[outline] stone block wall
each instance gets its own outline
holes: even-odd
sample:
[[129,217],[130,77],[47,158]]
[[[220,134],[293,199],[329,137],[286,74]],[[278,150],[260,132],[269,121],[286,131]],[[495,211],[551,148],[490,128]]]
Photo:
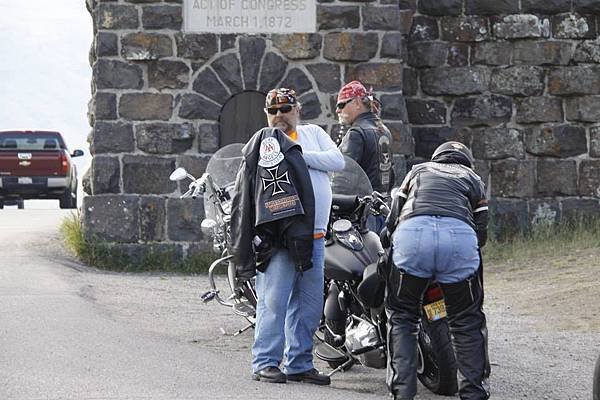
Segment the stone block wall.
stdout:
[[89,118],[92,129],[89,139],[93,161],[84,186],[87,193],[82,206],[84,231],[87,237],[107,242],[134,258],[149,248],[161,252],[169,251],[177,258],[189,256],[208,248],[199,229],[204,209],[202,200],[179,199],[182,189],[167,177],[176,167],[182,166],[197,177],[203,172],[211,155],[220,147],[219,119],[222,106],[233,96],[245,91],[267,92],[270,88],[282,86],[295,88],[303,105],[302,117],[306,121],[316,123],[335,135],[339,129],[334,111],[337,91],[346,82],[356,78],[375,90],[384,105],[383,118],[393,132],[398,177],[402,179],[407,164],[405,156],[413,156],[414,146],[407,122],[407,113],[402,92],[402,13],[396,0],[359,1],[323,0],[318,5],[318,33],[306,34],[239,35],[183,32],[182,0],[86,0],[94,25],[94,38],[89,57],[93,72]]
[[403,74],[408,116],[415,142],[415,160],[428,158],[438,144],[448,139],[457,139],[471,146],[477,161],[477,171],[486,179],[492,200],[492,215],[498,232],[527,231],[533,224],[555,222],[566,217],[600,215],[600,51],[600,0],[400,0],[400,14],[403,21],[401,32],[406,43],[406,67]]
[[409,166],[428,158],[437,145],[452,138],[470,145],[477,160],[476,168],[488,185],[496,234],[528,230],[535,224],[557,222],[564,218],[598,216],[600,209],[600,0],[317,0],[317,34],[257,35],[183,33],[182,0],[86,0],[94,23],[94,39],[90,54],[93,76],[89,116],[91,128],[90,145],[94,159],[84,186],[88,195],[82,205],[85,235],[109,242],[134,257],[150,248],[184,257],[207,249],[198,226],[203,212],[202,201],[180,200],[181,187],[167,179],[172,170],[181,165],[197,176],[203,172],[210,157],[220,146],[219,117],[224,103],[243,91],[265,92],[274,86],[292,86],[299,92],[305,121],[320,124],[335,137],[339,131],[334,111],[336,91],[346,82],[356,78],[373,87],[384,104],[383,118],[394,134],[398,180]]

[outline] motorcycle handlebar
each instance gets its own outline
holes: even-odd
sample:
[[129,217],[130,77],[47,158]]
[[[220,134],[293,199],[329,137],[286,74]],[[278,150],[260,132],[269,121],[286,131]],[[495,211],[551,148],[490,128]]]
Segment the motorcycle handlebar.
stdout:
[[203,185],[199,183],[196,184],[191,196],[194,199],[196,199],[200,192]]
[[185,193],[180,196],[181,199],[186,198],[190,196],[192,192],[192,189],[189,189],[189,190],[185,192]]
[[191,197],[194,199],[196,199],[200,193],[206,191],[206,184],[209,178],[209,173],[204,173],[201,177],[197,179],[193,176],[189,174],[186,175],[193,181],[189,185],[188,189],[185,193],[180,196],[180,198],[184,198]]
[[390,209],[387,203],[389,196],[380,193],[376,191],[371,195],[357,198],[362,207],[368,208],[370,202],[371,203],[370,208],[373,212],[383,215],[385,217],[387,217],[390,211]]

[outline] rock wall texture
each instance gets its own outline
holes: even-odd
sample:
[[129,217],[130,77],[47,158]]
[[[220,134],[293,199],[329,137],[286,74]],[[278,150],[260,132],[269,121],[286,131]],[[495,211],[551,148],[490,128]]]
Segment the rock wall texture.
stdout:
[[89,109],[91,151],[94,158],[84,186],[88,195],[83,202],[83,223],[87,237],[108,242],[134,256],[149,248],[185,257],[207,249],[198,225],[204,210],[201,201],[178,199],[182,188],[167,179],[171,171],[181,165],[197,176],[203,172],[210,157],[220,146],[219,118],[221,109],[230,98],[245,91],[265,92],[275,86],[292,86],[300,93],[304,120],[319,124],[334,136],[339,132],[334,112],[336,91],[346,82],[356,78],[373,87],[383,103],[383,119],[394,133],[398,180],[403,177],[407,167],[428,158],[437,144],[453,138],[471,146],[477,161],[476,168],[488,186],[496,235],[529,230],[533,225],[555,223],[565,218],[597,216],[600,209],[600,0],[383,0],[369,1],[319,0],[317,12],[318,33],[248,35],[183,33],[182,0],[86,0],[94,25],[94,39],[89,58],[93,69],[92,94]]
[[526,231],[538,223],[554,223],[565,218],[595,216],[599,215],[600,179],[600,96],[600,43],[598,39],[600,0],[400,0],[401,32],[405,41],[404,93],[415,146],[416,161],[429,157],[436,146],[445,139],[457,139],[471,146],[477,161],[477,170],[487,183],[492,201],[492,215],[496,233],[510,234],[517,230]]
[[303,120],[321,125],[335,137],[339,131],[334,110],[337,92],[345,82],[356,78],[372,88],[385,105],[382,117],[393,132],[398,176],[402,179],[407,167],[407,157],[414,155],[414,144],[407,122],[407,113],[402,92],[402,13],[396,0],[381,0],[369,2],[325,1],[318,4],[317,18],[318,32],[310,34],[275,34],[253,35],[183,33],[182,0],[86,0],[94,25],[94,38],[89,57],[93,72],[89,118],[92,129],[89,139],[93,161],[84,186],[89,195],[84,198],[82,209],[84,231],[87,237],[106,242],[134,257],[149,248],[186,257],[207,249],[207,244],[199,230],[203,212],[203,201],[178,198],[183,189],[168,179],[170,172],[180,165],[196,176],[202,175],[210,157],[220,146],[219,118],[221,109],[230,98],[245,91],[265,92],[274,87],[292,87],[300,94]]

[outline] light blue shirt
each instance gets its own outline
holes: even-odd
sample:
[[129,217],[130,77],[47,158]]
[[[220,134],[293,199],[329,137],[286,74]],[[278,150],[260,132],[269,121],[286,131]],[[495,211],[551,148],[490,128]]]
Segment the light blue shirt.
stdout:
[[297,125],[297,142],[302,148],[304,159],[309,169],[315,200],[315,219],[314,226],[315,232],[326,232],[331,207],[332,197],[331,185],[329,179],[328,172],[339,171],[343,170],[345,162],[342,154],[329,136],[323,129],[313,124]]

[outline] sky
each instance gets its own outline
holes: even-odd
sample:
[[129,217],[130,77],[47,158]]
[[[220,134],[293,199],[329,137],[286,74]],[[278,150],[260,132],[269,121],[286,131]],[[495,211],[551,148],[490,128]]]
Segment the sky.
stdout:
[[0,130],[11,129],[47,129],[61,131],[70,151],[81,148],[86,156],[75,159],[80,179],[89,166],[91,159],[87,137],[91,129],[87,119],[87,104],[91,97],[90,85],[91,69],[88,59],[89,50],[92,43],[92,19],[85,6],[85,0],[0,0]]

